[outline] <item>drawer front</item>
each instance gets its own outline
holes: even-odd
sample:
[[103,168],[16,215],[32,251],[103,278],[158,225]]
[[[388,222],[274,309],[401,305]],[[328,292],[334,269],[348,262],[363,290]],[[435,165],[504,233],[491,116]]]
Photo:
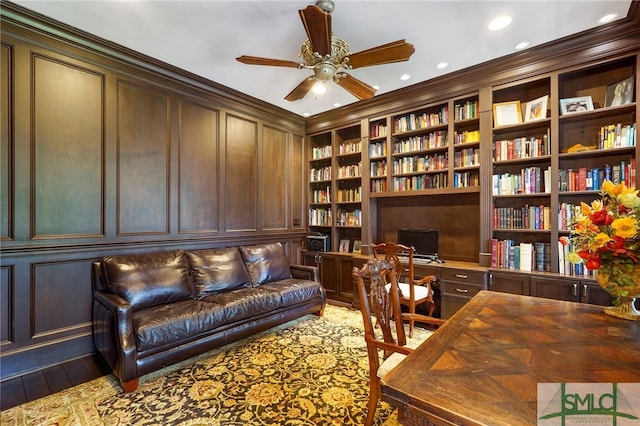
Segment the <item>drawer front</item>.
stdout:
[[477,294],[477,293],[483,289],[483,285],[479,284],[463,282],[444,281],[443,283],[444,290],[444,294],[455,295],[470,298]]
[[484,287],[485,279],[485,272],[481,271],[477,271],[458,269],[453,269],[443,268],[441,274],[441,278],[446,281],[466,282],[478,284]]

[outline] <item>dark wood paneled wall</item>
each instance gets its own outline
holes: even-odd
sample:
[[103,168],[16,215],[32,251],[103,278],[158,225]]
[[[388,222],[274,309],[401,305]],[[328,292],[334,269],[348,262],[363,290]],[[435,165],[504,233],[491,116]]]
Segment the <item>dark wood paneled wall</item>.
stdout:
[[283,241],[293,262],[304,238],[304,119],[153,60],[3,2],[0,72],[0,237],[2,241],[0,271],[0,377],[4,379],[93,352],[91,308],[92,297],[90,263],[101,256],[181,248],[189,249]]

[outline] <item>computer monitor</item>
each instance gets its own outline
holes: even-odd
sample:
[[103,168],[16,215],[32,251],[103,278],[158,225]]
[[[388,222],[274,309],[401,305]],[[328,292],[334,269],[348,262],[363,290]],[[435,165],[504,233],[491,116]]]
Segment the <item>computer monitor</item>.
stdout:
[[438,231],[434,229],[399,229],[397,232],[397,243],[410,247],[413,246],[415,250],[414,257],[434,260],[438,260]]

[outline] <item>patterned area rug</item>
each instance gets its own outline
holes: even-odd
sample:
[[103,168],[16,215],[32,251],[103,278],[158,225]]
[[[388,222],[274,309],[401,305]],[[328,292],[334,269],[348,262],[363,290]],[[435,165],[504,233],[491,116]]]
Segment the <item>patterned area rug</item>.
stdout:
[[[183,426],[288,425],[359,425],[365,421],[368,396],[368,362],[360,312],[328,305],[323,317],[308,315],[302,318],[142,377],[137,391],[125,395],[112,375],[98,379],[0,413],[0,424],[5,425],[179,425]],[[380,401],[376,414],[376,425],[392,426],[397,424],[393,407]],[[414,339],[423,341],[431,332],[419,329],[414,332]]]

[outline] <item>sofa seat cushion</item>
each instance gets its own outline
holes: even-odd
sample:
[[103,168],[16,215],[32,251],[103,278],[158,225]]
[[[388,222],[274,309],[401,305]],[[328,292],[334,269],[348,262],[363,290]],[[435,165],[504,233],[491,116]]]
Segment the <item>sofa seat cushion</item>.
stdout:
[[215,303],[224,306],[225,320],[227,324],[243,320],[258,315],[266,314],[280,307],[281,303],[281,296],[274,292],[260,288],[241,288],[219,293],[212,294],[202,299],[202,301]]
[[214,303],[208,303],[195,300],[187,300],[155,306],[133,312],[132,321],[138,351],[142,352],[166,346],[171,346],[176,343],[195,338],[214,330],[225,323],[225,307]]
[[319,283],[307,280],[291,278],[261,285],[260,288],[274,292],[280,296],[280,306],[286,307],[307,301],[322,296],[322,289]]
[[191,267],[191,271],[198,298],[202,298],[209,294],[224,291],[251,286],[251,280],[238,247],[227,247],[229,248],[210,249],[189,251],[185,252]]
[[257,286],[268,282],[291,278],[292,277],[288,260],[283,247],[281,243],[271,243],[251,246],[241,246],[240,249],[248,270],[249,274],[254,286]]
[[108,289],[131,304],[133,310],[143,309],[152,306],[195,298],[195,292],[189,272],[189,265],[182,249],[173,251],[157,252],[133,255],[124,255],[105,257],[102,263],[103,273]]

